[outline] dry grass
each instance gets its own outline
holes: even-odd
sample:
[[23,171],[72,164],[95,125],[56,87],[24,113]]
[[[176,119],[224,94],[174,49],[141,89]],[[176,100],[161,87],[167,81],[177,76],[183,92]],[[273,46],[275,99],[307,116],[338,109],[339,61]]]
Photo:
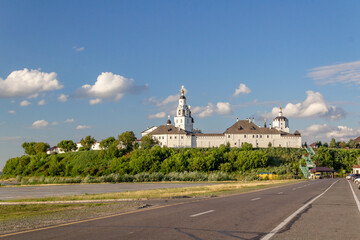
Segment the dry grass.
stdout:
[[30,201],[62,201],[85,200],[119,199],[132,199],[136,200],[143,199],[169,198],[180,197],[212,196],[215,196],[245,192],[267,188],[288,184],[297,182],[302,180],[270,180],[268,181],[238,182],[232,182],[213,185],[190,187],[176,188],[160,189],[137,191],[133,191],[114,193],[94,194],[76,195],[72,196],[52,197],[43,198],[35,199],[30,199],[14,200],[19,202]]

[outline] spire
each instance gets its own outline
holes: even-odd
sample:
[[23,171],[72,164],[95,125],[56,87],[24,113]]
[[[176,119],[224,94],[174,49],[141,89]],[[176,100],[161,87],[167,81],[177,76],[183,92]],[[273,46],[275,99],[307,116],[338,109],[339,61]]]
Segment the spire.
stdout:
[[184,85],[182,85],[181,92],[182,97],[183,96],[185,92],[184,89]]
[[281,117],[282,115],[282,109],[281,104],[279,110],[279,115],[277,115]]

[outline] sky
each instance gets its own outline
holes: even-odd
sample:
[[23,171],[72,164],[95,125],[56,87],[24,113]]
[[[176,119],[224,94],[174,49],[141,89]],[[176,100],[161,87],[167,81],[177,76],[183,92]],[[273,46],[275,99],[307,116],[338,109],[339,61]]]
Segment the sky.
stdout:
[[89,134],[99,141],[132,130],[141,139],[141,132],[152,126],[164,125],[169,114],[173,120],[182,84],[186,90],[186,96],[195,120],[194,126],[206,133],[222,133],[238,119],[254,117],[257,124],[270,123],[282,106],[284,116],[288,117],[291,132],[301,131],[303,142],[311,143],[317,141],[329,142],[332,137],[341,142],[360,136],[360,27],[360,1],[291,1],[216,1],[212,0],[178,1],[133,0],[129,1],[53,1],[1,0],[0,8],[0,170],[5,164],[7,159],[25,154],[20,144],[24,142],[37,141],[48,142],[52,147],[62,140],[72,140],[77,142]]

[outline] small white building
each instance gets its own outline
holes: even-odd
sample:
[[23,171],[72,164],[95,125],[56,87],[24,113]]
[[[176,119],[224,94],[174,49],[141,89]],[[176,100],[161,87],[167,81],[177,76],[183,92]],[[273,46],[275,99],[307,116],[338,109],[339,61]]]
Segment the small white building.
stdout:
[[353,168],[353,174],[360,174],[360,166],[358,165],[354,165]]
[[177,148],[182,147],[197,147],[201,148],[214,147],[219,147],[220,145],[229,143],[231,147],[240,147],[244,143],[249,143],[258,148],[265,148],[269,146],[280,147],[301,148],[302,146],[301,134],[297,131],[292,134],[290,133],[289,122],[287,118],[282,115],[282,110],[280,106],[279,114],[273,121],[273,127],[266,127],[266,122],[263,128],[255,124],[253,120],[249,119],[243,120],[238,120],[223,133],[214,133],[208,134],[195,131],[193,127],[194,121],[191,115],[191,110],[190,106],[187,106],[186,99],[184,95],[184,88],[182,85],[181,94],[173,125],[169,117],[166,124],[158,127],[153,127],[142,132],[142,136],[149,134],[155,139],[158,140],[160,145],[164,146]]

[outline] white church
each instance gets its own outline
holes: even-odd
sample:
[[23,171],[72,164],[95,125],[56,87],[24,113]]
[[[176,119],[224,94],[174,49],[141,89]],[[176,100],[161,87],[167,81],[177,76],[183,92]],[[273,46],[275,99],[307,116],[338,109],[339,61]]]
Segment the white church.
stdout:
[[259,126],[254,123],[254,119],[238,120],[223,133],[209,134],[202,133],[193,129],[194,120],[191,114],[191,108],[187,105],[184,93],[184,87],[182,87],[176,114],[173,125],[169,117],[166,124],[158,127],[149,128],[142,132],[142,136],[149,134],[158,141],[160,145],[175,148],[183,148],[181,147],[196,148],[219,147],[220,145],[229,143],[231,147],[240,147],[244,143],[250,143],[253,147],[260,148],[266,148],[270,146],[277,147],[302,148],[301,134],[297,131],[292,134],[290,133],[289,122],[287,118],[282,115],[282,110],[280,106],[279,115],[274,119],[272,125],[270,124],[268,128],[265,122],[263,127]]

